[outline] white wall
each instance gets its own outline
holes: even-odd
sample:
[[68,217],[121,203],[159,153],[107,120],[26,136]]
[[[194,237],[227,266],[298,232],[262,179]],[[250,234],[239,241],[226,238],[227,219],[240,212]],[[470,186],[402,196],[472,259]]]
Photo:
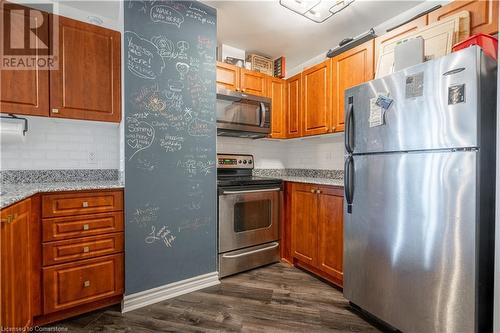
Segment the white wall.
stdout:
[[255,167],[261,169],[303,168],[306,169],[343,169],[343,134],[334,134],[336,135],[320,136],[307,138],[283,140],[271,140],[265,139],[255,140],[239,138],[223,137],[217,137],[217,153],[233,153],[252,154],[255,158]]
[[[23,142],[1,142],[0,159],[0,170],[7,170],[87,169],[119,169],[120,161],[120,131],[119,124],[111,123],[73,120],[39,117],[26,117],[29,121],[29,130]],[[94,153],[95,159],[89,157],[90,153]]]
[[[123,139],[120,124],[38,117],[28,117],[30,130],[24,143],[1,143],[0,160],[0,170],[67,169],[106,169],[110,168],[123,170]],[[54,4],[54,12],[60,15],[81,21],[101,26],[122,32],[122,64],[124,63],[123,40],[123,2],[118,0],[110,1],[102,1],[99,8],[95,7],[95,3],[78,1],[60,1],[48,0],[44,3],[50,2]],[[36,4],[37,0],[12,0],[25,4],[32,3]],[[95,152],[95,159],[90,161],[88,155]],[[122,105],[124,100],[122,83]]]
[[[404,12],[399,15],[392,18],[375,27],[374,28],[376,35],[380,36],[384,34],[387,29],[397,25],[410,19],[416,15],[435,6],[439,4],[444,5],[452,0],[439,0],[437,1],[426,1],[416,6],[409,10]],[[295,67],[287,69],[286,76],[288,78],[303,71],[306,68],[310,67],[323,61],[326,59],[326,54],[331,45],[328,45],[327,40],[325,43],[325,51],[318,55],[306,61]]]

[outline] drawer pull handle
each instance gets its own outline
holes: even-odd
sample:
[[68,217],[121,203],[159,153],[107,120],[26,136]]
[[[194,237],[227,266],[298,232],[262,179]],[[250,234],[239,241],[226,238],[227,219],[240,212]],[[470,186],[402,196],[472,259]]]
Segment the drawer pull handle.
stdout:
[[17,219],[18,214],[17,216],[17,214],[11,214],[9,215],[5,218],[1,219],[1,222],[4,223],[10,224],[16,219]]
[[89,230],[89,225],[88,224],[84,224],[83,226],[83,230],[86,230],[84,231]]
[[89,280],[85,280],[83,285],[85,288],[90,287],[90,281]]
[[87,201],[85,201],[82,203],[82,207],[87,208],[89,206]]
[[88,253],[90,250],[88,246],[86,246],[83,248],[83,252],[85,253]]

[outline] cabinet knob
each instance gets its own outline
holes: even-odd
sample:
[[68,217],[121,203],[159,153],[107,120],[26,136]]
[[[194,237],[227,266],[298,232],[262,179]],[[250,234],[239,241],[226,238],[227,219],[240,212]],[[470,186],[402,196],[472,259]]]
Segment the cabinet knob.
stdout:
[[88,253],[90,250],[88,246],[86,246],[83,248],[83,252],[85,253]]
[[87,208],[89,205],[87,201],[83,201],[85,202],[82,202],[82,207]]
[[310,193],[315,193],[315,190],[313,189],[309,190],[312,192]]
[[321,193],[321,190],[316,190],[316,193],[319,194]]
[[85,281],[84,281],[83,285],[85,288],[90,287],[90,282],[91,281],[87,280]]
[[51,111],[51,113],[58,114],[59,113],[59,109],[55,108],[52,108]]
[[89,225],[88,224],[84,224],[83,226],[83,230],[89,230]]

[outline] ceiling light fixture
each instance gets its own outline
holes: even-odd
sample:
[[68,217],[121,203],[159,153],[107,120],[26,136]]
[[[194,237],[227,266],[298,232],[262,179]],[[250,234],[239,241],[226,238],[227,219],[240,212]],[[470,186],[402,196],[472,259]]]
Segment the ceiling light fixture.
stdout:
[[293,11],[317,23],[322,23],[335,14],[341,11],[351,4],[355,0],[280,0],[280,4],[284,7]]

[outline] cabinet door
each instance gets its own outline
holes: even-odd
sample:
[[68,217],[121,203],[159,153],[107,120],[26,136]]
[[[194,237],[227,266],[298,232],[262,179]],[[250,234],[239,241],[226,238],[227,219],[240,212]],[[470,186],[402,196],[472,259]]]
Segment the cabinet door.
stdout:
[[321,188],[318,197],[318,207],[319,211],[318,228],[318,242],[319,246],[318,253],[318,268],[322,271],[328,274],[334,278],[336,282],[342,285],[343,275],[343,194],[341,189]]
[[0,212],[1,219],[0,226],[0,257],[1,262],[0,267],[1,271],[0,306],[0,327],[11,327],[22,328],[30,326],[32,321],[31,294],[30,286],[31,282],[30,224],[31,200],[27,199],[8,208],[4,209]]
[[305,263],[312,265],[316,265],[317,259],[317,231],[318,223],[317,196],[313,187],[309,185],[299,184],[293,184],[292,189],[292,205],[291,209],[292,229],[292,241],[291,248],[293,257]]
[[50,94],[51,116],[57,117],[115,122],[121,122],[121,48],[120,33],[108,29],[62,17],[58,17],[59,25],[59,70],[50,71]]
[[339,132],[344,131],[344,91],[349,88],[367,81],[373,79],[373,41],[369,41],[332,58],[333,94],[333,109],[334,123],[333,127],[335,132]]
[[234,91],[238,91],[240,88],[240,68],[236,66],[228,64],[221,62],[217,62],[216,69],[216,80],[217,86]]
[[271,138],[286,138],[286,109],[287,111],[286,102],[286,81],[276,78],[268,77],[267,81],[268,93],[267,95],[272,99],[271,110]]
[[448,16],[453,15],[465,10],[470,12],[470,25],[471,35],[480,33],[489,34],[496,34],[498,31],[498,13],[499,9],[498,4],[498,0],[474,0],[472,1],[455,1],[447,5],[428,14],[429,20],[429,24],[436,22]]
[[302,134],[306,136],[309,135],[321,134],[329,132],[331,127],[331,71],[330,58],[322,63],[305,70],[302,74],[302,96],[303,100],[302,117]]
[[381,44],[389,42],[396,41],[402,38],[406,35],[415,31],[427,25],[428,23],[428,15],[423,15],[425,16],[420,17],[405,24],[378,37],[374,39],[375,47],[374,55],[375,57],[375,68],[377,69],[379,65],[379,56],[384,53],[381,48]]
[[[0,81],[0,112],[26,115],[45,116],[49,116],[49,71],[35,68],[31,70],[1,70]],[[31,26],[36,26],[36,36],[48,35],[49,31],[48,29],[49,25],[38,22],[39,18],[34,16],[27,18],[29,12],[22,10],[24,7],[11,4],[9,5],[19,7],[20,11],[11,11],[11,46],[20,43],[24,44],[24,30],[20,23],[24,23],[25,18],[30,20]],[[42,13],[42,19],[48,21],[48,13]],[[32,56],[38,57],[38,48]],[[3,3],[0,9],[0,15],[4,15],[2,10]],[[21,19],[14,19],[18,15],[22,15]]]
[[301,134],[301,110],[302,106],[301,85],[301,74],[297,74],[287,80],[287,99],[286,124],[286,137],[288,138],[299,137]]
[[241,68],[240,71],[240,90],[243,92],[255,95],[266,96],[266,75],[258,72]]

